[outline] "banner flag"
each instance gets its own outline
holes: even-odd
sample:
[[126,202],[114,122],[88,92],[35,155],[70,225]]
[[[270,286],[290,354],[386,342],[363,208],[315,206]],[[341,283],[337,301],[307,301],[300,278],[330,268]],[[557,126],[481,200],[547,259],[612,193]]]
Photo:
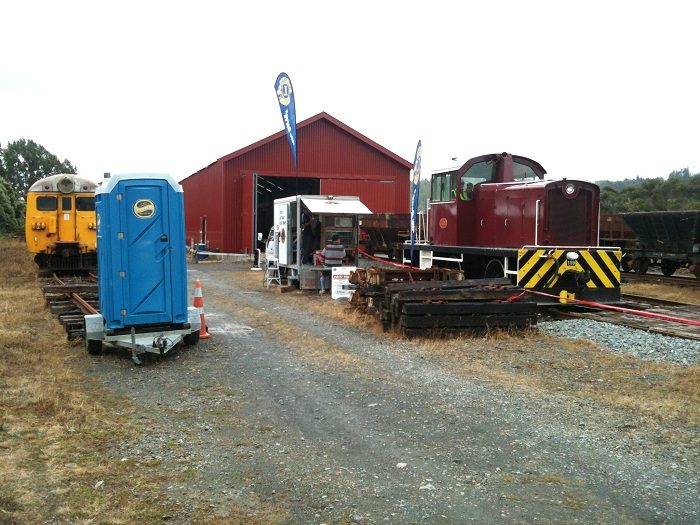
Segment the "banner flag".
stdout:
[[275,83],[275,89],[277,96],[289,145],[292,153],[294,164],[294,169],[297,170],[297,147],[296,126],[295,103],[294,94],[291,81],[289,77],[286,73],[282,72],[278,76]]
[[412,176],[412,181],[411,190],[412,194],[411,205],[411,235],[410,258],[413,262],[414,247],[416,238],[417,219],[417,215],[419,204],[420,172],[421,172],[421,159],[422,151],[421,140],[419,140],[417,146],[414,161],[414,166]]

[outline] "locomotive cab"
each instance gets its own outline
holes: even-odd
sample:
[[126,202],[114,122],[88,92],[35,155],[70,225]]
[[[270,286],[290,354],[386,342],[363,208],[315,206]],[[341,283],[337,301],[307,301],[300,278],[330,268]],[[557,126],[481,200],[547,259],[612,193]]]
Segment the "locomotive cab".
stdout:
[[[456,246],[503,246],[502,232],[498,232],[495,217],[502,217],[508,227],[509,217],[523,214],[516,207],[517,195],[512,190],[507,200],[502,202],[501,195],[496,198],[494,191],[504,190],[515,183],[514,188],[521,188],[525,184],[543,180],[546,172],[540,164],[528,158],[504,153],[485,155],[471,159],[460,167],[437,172],[433,174],[431,184],[431,197],[427,220],[431,226],[429,242],[433,244]],[[522,229],[522,219],[514,220],[510,217],[510,233],[516,228]],[[521,246],[526,243],[514,240],[507,243],[513,246]],[[535,209],[528,211],[533,216]]]

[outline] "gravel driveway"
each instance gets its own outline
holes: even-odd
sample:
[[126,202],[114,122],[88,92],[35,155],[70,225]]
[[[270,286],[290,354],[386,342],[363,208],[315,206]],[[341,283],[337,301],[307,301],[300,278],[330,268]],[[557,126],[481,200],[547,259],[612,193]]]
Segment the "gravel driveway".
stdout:
[[230,276],[247,266],[195,265],[189,271],[190,282],[199,277],[203,283],[206,316],[214,338],[195,347],[179,349],[136,369],[125,352],[109,351],[89,363],[89,372],[113,392],[126,396],[142,408],[136,422],[143,431],[114,453],[123,458],[175,472],[179,481],[167,487],[167,496],[178,503],[179,512],[166,518],[172,523],[189,523],[196,510],[226,521],[239,507],[283,523],[700,523],[697,449],[673,454],[646,439],[633,446],[622,438],[624,425],[611,424],[604,409],[592,403],[552,395],[545,398],[456,373],[413,343],[313,315],[299,309],[307,301],[325,301],[329,308],[338,307],[328,298],[301,294],[296,308],[270,290],[244,291]]

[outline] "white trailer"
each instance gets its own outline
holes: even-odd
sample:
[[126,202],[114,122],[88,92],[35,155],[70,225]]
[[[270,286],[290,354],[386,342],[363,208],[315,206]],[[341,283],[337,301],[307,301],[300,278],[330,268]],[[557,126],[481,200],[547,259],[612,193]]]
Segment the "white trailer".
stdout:
[[[267,242],[266,257],[269,263],[273,261],[277,264],[281,277],[286,278],[288,283],[297,284],[301,290],[319,290],[321,272],[331,273],[331,268],[324,266],[317,255],[330,241],[334,234],[338,234],[347,254],[342,266],[357,266],[359,255],[359,228],[360,216],[373,214],[356,196],[299,195],[274,200],[274,224]],[[302,220],[311,217],[313,234],[306,234],[302,240]]]

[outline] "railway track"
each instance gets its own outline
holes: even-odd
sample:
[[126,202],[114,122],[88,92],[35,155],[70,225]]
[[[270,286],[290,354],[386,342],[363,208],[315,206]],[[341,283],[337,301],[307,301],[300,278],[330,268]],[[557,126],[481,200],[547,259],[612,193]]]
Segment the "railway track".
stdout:
[[[543,315],[553,319],[587,319],[619,325],[664,335],[695,340],[700,340],[700,326],[685,324],[613,310],[603,310],[585,307],[573,307],[559,308],[555,306],[546,310]],[[623,294],[622,301],[618,306],[623,308],[642,311],[660,315],[688,319],[700,322],[700,305],[681,303],[627,294]]]
[[77,274],[60,276],[55,273],[49,274],[40,274],[41,285],[47,305],[58,318],[60,323],[65,327],[69,341],[84,336],[85,324],[83,315],[98,313],[98,290],[97,279],[94,274]]
[[621,274],[621,279],[623,283],[628,282],[642,282],[656,284],[664,284],[682,287],[700,288],[700,280],[692,276],[685,277],[683,276],[666,276],[659,274],[641,274],[629,272],[625,272]]

